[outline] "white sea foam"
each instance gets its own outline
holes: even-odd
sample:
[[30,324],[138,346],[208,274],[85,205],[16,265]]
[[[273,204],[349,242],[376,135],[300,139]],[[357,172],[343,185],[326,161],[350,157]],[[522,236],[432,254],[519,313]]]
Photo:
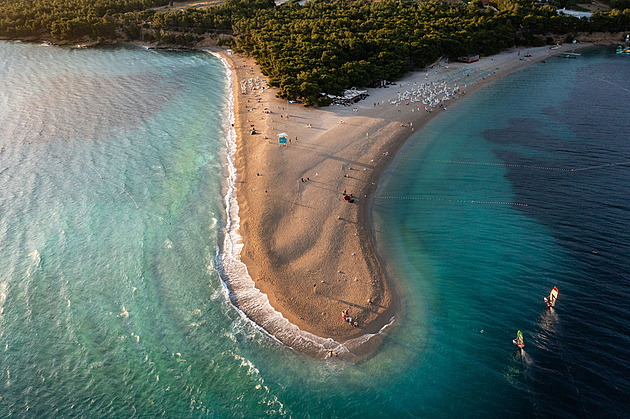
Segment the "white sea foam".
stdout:
[[34,250],[34,251],[28,254],[32,259],[33,264],[27,269],[27,276],[29,276],[30,277],[33,272],[33,269],[35,269],[39,267],[41,262],[41,258],[39,253],[37,249]]
[[208,51],[221,61],[226,71],[228,89],[228,134],[226,138],[228,169],[228,186],[225,198],[227,220],[223,245],[217,250],[216,267],[220,274],[225,294],[239,313],[253,323],[257,328],[276,340],[290,347],[323,359],[330,351],[334,351],[343,358],[351,360],[355,357],[351,350],[381,333],[385,328],[381,329],[378,334],[367,334],[342,344],[330,338],[323,338],[301,330],[272,307],[266,294],[257,289],[245,265],[241,260],[241,253],[243,246],[243,240],[239,230],[240,224],[239,209],[237,200],[235,156],[237,148],[236,139],[234,105],[234,93],[232,83],[232,70],[226,59],[217,53]]
[[129,317],[129,314],[124,305],[122,307],[121,313],[116,317],[125,317],[125,318]]
[[246,374],[258,382],[254,386],[254,388],[265,392],[268,396],[262,398],[261,403],[263,403],[269,407],[268,414],[280,414],[281,416],[285,416],[286,412],[284,408],[284,404],[275,395],[271,394],[269,387],[265,384],[265,380],[260,374],[260,372],[252,362],[229,350],[229,353],[233,356],[235,360],[240,362],[240,366],[247,370]]
[[6,282],[0,282],[0,336],[1,338],[4,334],[4,317],[3,317],[5,301],[7,296],[8,282],[4,281]]

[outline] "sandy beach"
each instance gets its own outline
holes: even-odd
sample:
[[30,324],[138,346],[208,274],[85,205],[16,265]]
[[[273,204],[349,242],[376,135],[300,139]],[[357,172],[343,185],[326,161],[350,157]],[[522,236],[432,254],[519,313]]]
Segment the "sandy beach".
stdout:
[[[312,108],[278,99],[252,58],[223,51],[218,52],[231,67],[234,102],[234,126],[237,137],[235,195],[238,202],[240,222],[239,231],[243,239],[242,259],[258,295],[256,304],[252,304],[251,290],[244,294],[241,286],[226,280],[233,302],[242,312],[283,343],[316,357],[335,356],[355,360],[371,353],[378,347],[384,326],[390,324],[402,308],[395,278],[387,277],[374,250],[372,230],[368,218],[368,203],[381,174],[407,139],[437,114],[447,111],[452,103],[506,74],[555,54],[589,46],[589,44],[568,45],[552,50],[548,47],[511,50],[470,64],[441,62],[408,75],[387,88],[368,89],[368,98],[352,105]],[[280,135],[288,139],[286,144],[279,144]],[[293,333],[283,333],[290,327]]]

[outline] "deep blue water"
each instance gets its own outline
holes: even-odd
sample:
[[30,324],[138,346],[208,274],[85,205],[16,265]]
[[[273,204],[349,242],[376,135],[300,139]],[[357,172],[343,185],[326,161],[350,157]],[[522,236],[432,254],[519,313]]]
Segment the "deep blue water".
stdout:
[[[578,60],[553,58],[511,75],[456,105],[416,135],[392,166],[374,204],[381,247],[392,270],[405,278],[403,288],[408,304],[423,306],[427,314],[415,320],[425,329],[429,340],[435,340],[429,352],[437,352],[452,393],[466,398],[464,405],[479,413],[590,417],[602,415],[621,417],[627,416],[629,387],[630,281],[628,262],[630,254],[630,148],[630,62],[602,49],[585,51]],[[557,285],[561,293],[556,310],[549,312],[541,298]],[[518,328],[524,332],[526,345],[522,355],[510,343]]]
[[[405,308],[378,353],[357,365],[313,360],[279,344],[242,316],[230,304],[216,268],[216,255],[226,228],[228,94],[225,68],[210,54],[158,52],[129,47],[82,50],[0,42],[0,403],[0,417],[414,417],[597,416],[624,417],[628,407],[628,328],[629,166],[630,129],[628,125],[630,61],[607,50],[593,50],[574,60],[551,59],[506,77],[457,103],[416,134],[390,168],[373,201],[377,245],[391,275],[399,282]],[[555,284],[561,290],[556,311],[548,312],[542,299]],[[521,354],[510,342],[519,328],[525,334],[526,350]]]

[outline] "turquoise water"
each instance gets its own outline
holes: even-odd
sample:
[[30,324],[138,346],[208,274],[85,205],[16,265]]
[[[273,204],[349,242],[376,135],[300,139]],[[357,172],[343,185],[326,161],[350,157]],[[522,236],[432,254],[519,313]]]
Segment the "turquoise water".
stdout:
[[[377,245],[390,273],[399,281],[405,307],[377,355],[359,364],[315,361],[276,342],[232,308],[218,272],[218,251],[225,237],[228,184],[229,97],[225,68],[212,54],[159,52],[130,47],[82,50],[0,42],[0,394],[0,417],[401,417],[593,415],[605,408],[609,416],[623,416],[628,390],[628,307],[628,166],[621,165],[575,173],[530,167],[581,168],[628,160],[628,63],[601,49],[574,60],[552,59],[506,78],[452,106],[413,138],[390,168],[373,201]],[[561,289],[555,313],[546,312],[542,298],[554,284]],[[523,330],[527,347],[522,355],[510,343],[517,329]],[[606,287],[606,304],[593,297],[599,287]],[[584,108],[602,113],[593,119],[578,113]],[[476,161],[476,165],[448,163],[444,161]]]
[[[630,62],[615,57],[610,50],[588,50],[577,61],[554,57],[504,78],[454,106],[433,121],[407,144],[390,168],[373,202],[379,248],[391,271],[400,279],[408,308],[396,338],[406,342],[415,338],[422,357],[431,357],[417,370],[418,380],[435,380],[436,394],[419,402],[412,414],[435,416],[482,415],[599,416],[603,410],[611,417],[625,417],[628,405],[628,304],[630,283],[626,265],[630,250],[630,207],[626,199],[630,190],[630,123],[627,117],[630,107]],[[561,290],[557,309],[550,314],[541,298],[555,285]],[[522,354],[510,343],[519,328],[524,333],[526,345]],[[420,331],[410,328],[415,323]]]

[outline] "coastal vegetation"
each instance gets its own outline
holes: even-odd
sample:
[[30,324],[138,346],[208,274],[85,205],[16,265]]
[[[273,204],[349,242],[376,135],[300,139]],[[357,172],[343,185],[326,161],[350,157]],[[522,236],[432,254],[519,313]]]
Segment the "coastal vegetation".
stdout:
[[111,39],[118,36],[117,31],[127,24],[129,19],[113,17],[161,5],[168,4],[168,0],[67,0],[63,1],[49,0],[0,0],[0,36],[10,38],[18,38],[25,39],[50,37],[55,40],[68,40],[77,39],[88,36],[94,39],[101,37]]
[[591,20],[558,15],[552,7],[516,0],[498,0],[493,8],[484,8],[480,1],[454,4],[442,2],[403,2],[399,1],[377,2],[310,1],[304,7],[294,3],[281,7],[260,10],[253,18],[238,20],[234,25],[237,48],[254,56],[272,85],[280,88],[279,96],[288,99],[301,99],[307,104],[324,104],[329,100],[319,92],[338,94],[351,86],[365,86],[384,80],[395,80],[414,68],[421,68],[444,56],[453,58],[468,54],[491,55],[515,45],[542,46],[547,42],[547,36],[606,30],[618,31],[628,27],[630,19],[629,11],[598,15]]
[[0,36],[5,38],[40,39],[67,42],[84,39],[113,41],[120,40],[182,45],[192,47],[205,38],[214,38],[218,44],[231,45],[235,50],[253,55],[272,85],[279,87],[279,97],[303,101],[307,105],[325,105],[330,100],[321,93],[338,94],[352,86],[365,86],[385,80],[395,80],[412,69],[424,67],[442,57],[456,57],[467,54],[491,55],[515,45],[538,46],[553,42],[560,37],[573,38],[574,34],[585,32],[621,32],[630,30],[630,0],[611,0],[612,11],[605,13],[596,13],[589,19],[558,15],[554,7],[526,0],[493,0],[487,8],[480,0],[473,0],[469,3],[421,2],[387,0],[376,2],[365,0],[352,1],[312,0],[301,6],[294,0],[276,7],[274,0],[229,0],[210,8],[155,9],[169,4],[168,0],[72,0],[61,2],[54,0],[0,0]]

